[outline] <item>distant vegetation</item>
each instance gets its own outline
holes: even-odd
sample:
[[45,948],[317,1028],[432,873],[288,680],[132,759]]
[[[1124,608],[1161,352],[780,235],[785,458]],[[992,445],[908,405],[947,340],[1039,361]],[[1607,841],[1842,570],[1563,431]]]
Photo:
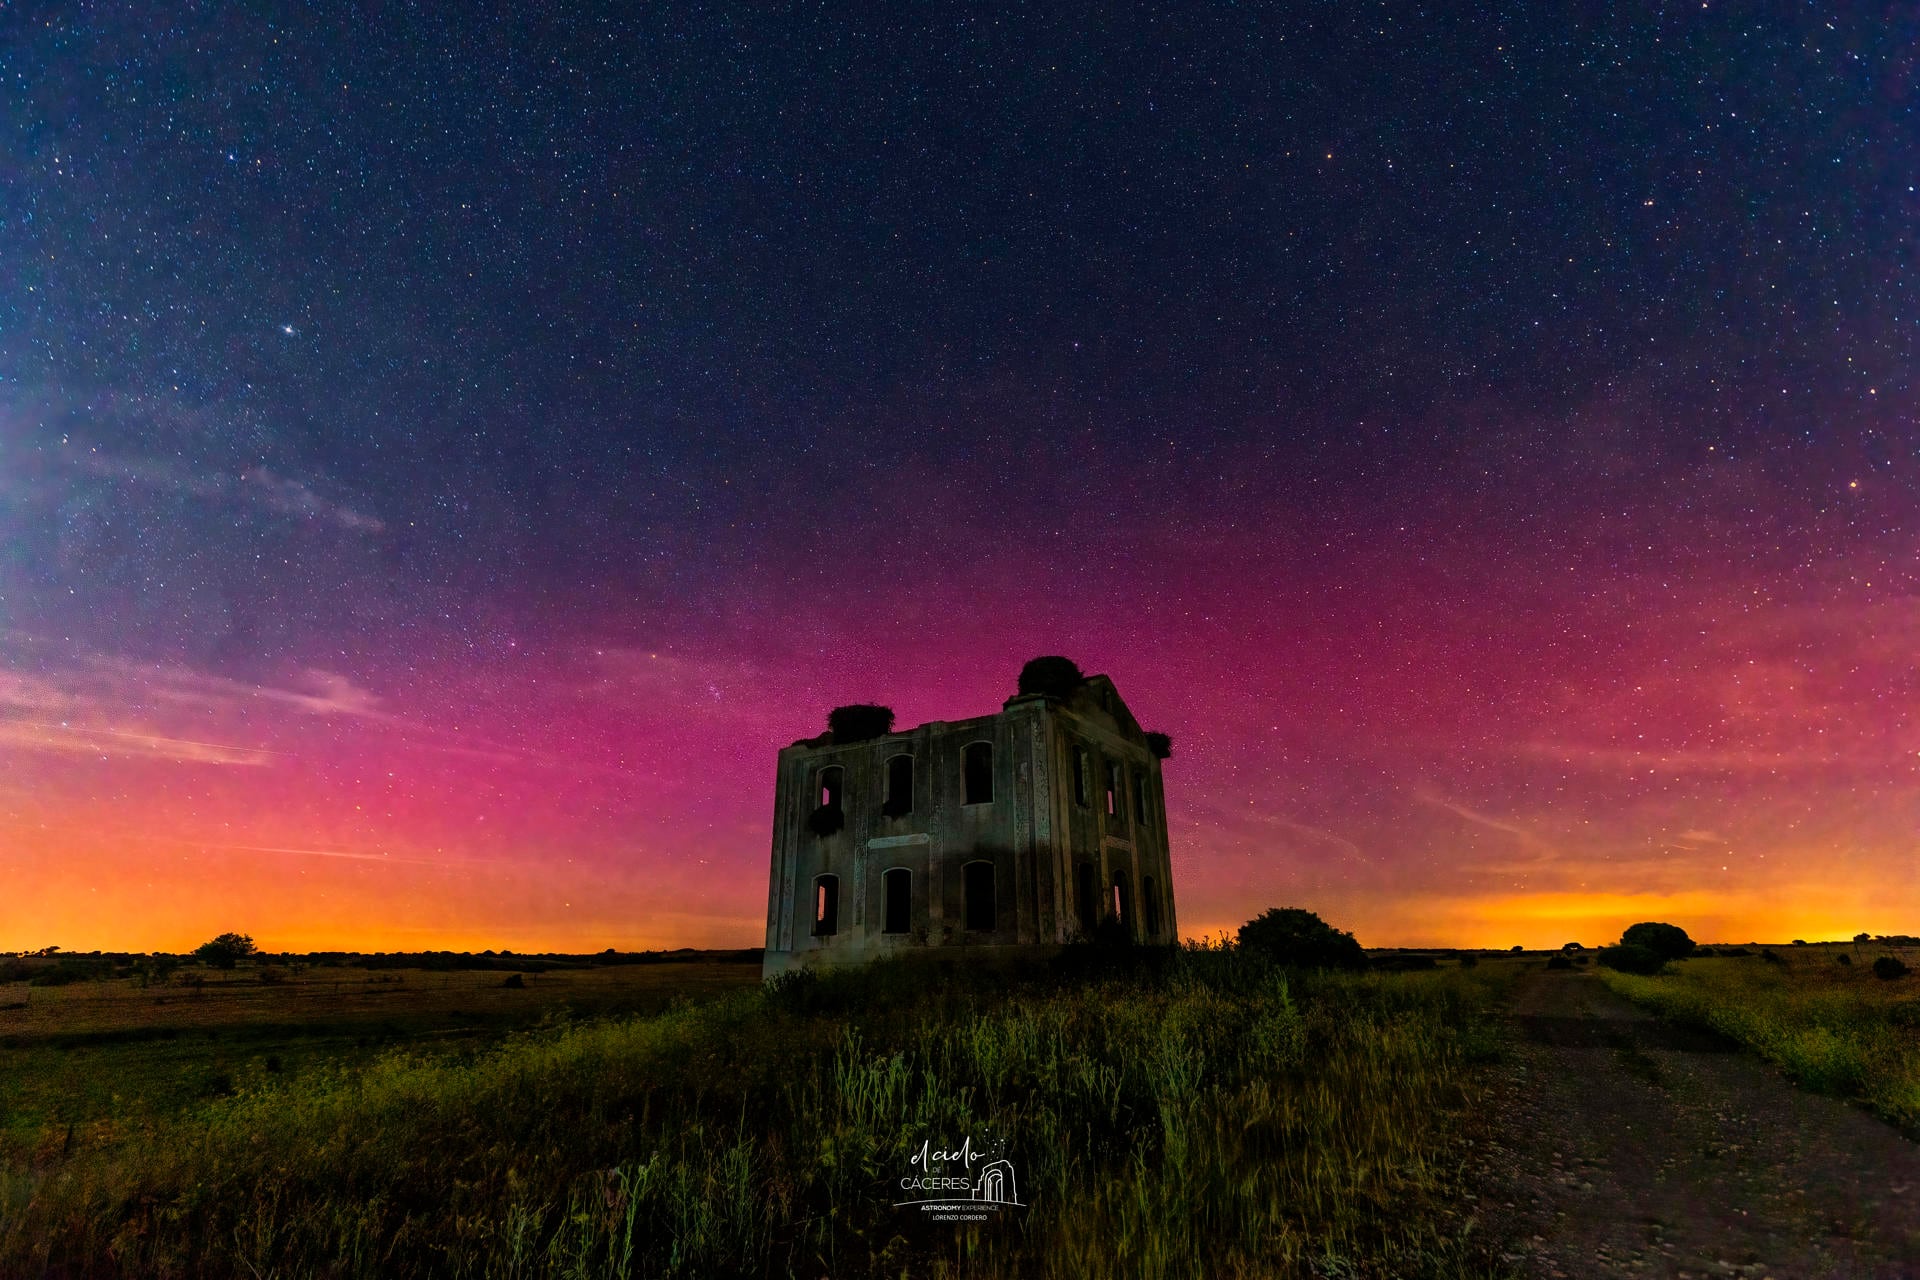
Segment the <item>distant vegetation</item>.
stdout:
[[[1618,944],[1600,949],[1597,958],[1598,966],[1629,974],[1648,976],[1660,973],[1669,961],[1685,958],[1695,951],[1695,943],[1681,927],[1662,922],[1641,922],[1626,928]],[[1577,949],[1577,944],[1569,944],[1571,949]]]
[[256,953],[257,948],[252,936],[231,932],[221,934],[197,948],[193,954],[205,963],[219,969],[232,970],[238,961]]
[[1667,963],[1663,956],[1644,946],[1625,943],[1603,948],[1598,953],[1597,962],[1601,967],[1631,974],[1652,975],[1661,972]]
[[1683,959],[1694,950],[1695,944],[1683,928],[1668,923],[1658,922],[1641,922],[1628,927],[1622,934],[1621,945],[1641,947],[1667,960]]

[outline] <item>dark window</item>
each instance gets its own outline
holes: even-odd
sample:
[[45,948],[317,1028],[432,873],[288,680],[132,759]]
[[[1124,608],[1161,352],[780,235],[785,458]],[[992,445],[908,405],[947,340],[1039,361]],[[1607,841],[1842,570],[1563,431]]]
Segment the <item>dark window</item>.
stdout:
[[965,926],[969,931],[992,931],[995,927],[996,912],[994,867],[991,862],[975,861],[964,866]]
[[1080,748],[1074,748],[1073,777],[1074,800],[1077,805],[1086,806],[1089,802],[1091,762],[1087,751]]
[[896,755],[887,760],[886,793],[883,805],[883,815],[890,817],[898,817],[911,813],[913,809],[913,758],[909,755]]
[[1160,932],[1159,907],[1156,882],[1152,877],[1143,877],[1142,886],[1142,895],[1145,920],[1145,932],[1148,938],[1156,938]]
[[818,837],[827,838],[841,831],[845,827],[844,812],[841,806],[844,771],[839,765],[820,770],[817,776],[817,792],[819,804],[808,816],[806,822],[808,829]]
[[821,875],[814,879],[814,920],[812,932],[815,936],[834,935],[837,931],[838,886],[836,875]]
[[1150,814],[1150,807],[1147,797],[1148,789],[1147,778],[1144,772],[1134,772],[1133,779],[1134,815],[1136,822],[1146,824]]
[[903,934],[911,931],[912,904],[911,895],[911,872],[903,867],[886,870],[883,879],[884,909],[883,914],[883,932],[891,934]]
[[1106,767],[1106,783],[1105,794],[1107,814],[1116,818],[1121,817],[1121,766],[1116,763],[1108,763]]
[[971,805],[991,802],[993,798],[993,756],[991,743],[976,742],[966,745],[963,755],[964,803]]
[[1090,862],[1081,862],[1077,869],[1076,900],[1080,926],[1083,933],[1091,935],[1097,923],[1097,913],[1096,867]]

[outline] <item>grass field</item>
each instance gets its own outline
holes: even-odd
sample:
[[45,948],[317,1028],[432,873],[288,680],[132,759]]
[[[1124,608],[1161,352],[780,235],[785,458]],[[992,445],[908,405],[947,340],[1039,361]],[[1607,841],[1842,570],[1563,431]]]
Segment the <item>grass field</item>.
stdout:
[[1909,949],[1867,944],[1826,944],[1771,948],[1772,960],[1758,954],[1671,962],[1660,977],[1638,977],[1603,969],[1598,971],[1609,986],[1665,1018],[1713,1030],[1736,1041],[1783,1068],[1796,1083],[1821,1092],[1860,1101],[1910,1133],[1920,1133],[1920,975],[1885,982],[1872,974],[1871,961],[1882,954],[1902,955],[1910,966],[1920,966],[1920,958]]
[[[1050,1276],[1491,1276],[1490,1243],[1477,1235],[1462,1173],[1478,1060],[1499,1044],[1494,1005],[1510,966],[1357,976],[1287,974],[1230,952],[1194,950],[1124,972],[1004,974],[889,967],[762,991],[749,967],[581,971],[563,1003],[550,973],[508,993],[496,974],[349,974],[332,987],[319,969],[263,994],[206,988],[178,1022],[127,992],[93,992],[96,1004],[35,1012],[41,1043],[16,1043],[17,1144],[0,1175],[0,1274],[188,1276]],[[1027,1206],[982,1224],[935,1223],[897,1206],[916,1151],[966,1142],[1005,1150]],[[654,1012],[592,1015],[590,1005],[700,993],[707,998]],[[569,1022],[526,1025],[544,1002],[581,1009]],[[62,1105],[86,1132],[68,1145]],[[54,1050],[68,1026],[94,1037]],[[34,1053],[76,1055],[57,1072]],[[99,1039],[175,1030],[172,1039]]]
[[659,1011],[676,1001],[758,986],[758,963],[673,963],[637,965],[556,965],[518,975],[519,988],[504,985],[515,975],[504,971],[365,968],[348,965],[280,967],[279,981],[264,985],[252,965],[230,972],[183,970],[170,983],[145,987],[126,977],[47,987],[0,983],[0,1157],[22,1158],[97,1144],[204,1100],[297,1079],[311,1068],[367,1062],[396,1047],[447,1054],[471,1053],[511,1030],[558,1016],[584,1017]]

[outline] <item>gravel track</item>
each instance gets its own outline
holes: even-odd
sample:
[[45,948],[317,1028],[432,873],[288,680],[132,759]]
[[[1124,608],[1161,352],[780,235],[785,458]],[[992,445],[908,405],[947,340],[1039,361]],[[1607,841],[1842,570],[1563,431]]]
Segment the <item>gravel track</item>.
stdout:
[[1543,971],[1529,976],[1515,997],[1516,1051],[1500,1072],[1491,1102],[1493,1132],[1485,1148],[1483,1214],[1499,1237],[1514,1240],[1509,1259],[1528,1277],[1734,1277],[1836,1280],[1920,1278],[1920,1145],[1850,1104],[1798,1090],[1771,1067],[1714,1035],[1664,1024],[1614,994],[1592,975]]

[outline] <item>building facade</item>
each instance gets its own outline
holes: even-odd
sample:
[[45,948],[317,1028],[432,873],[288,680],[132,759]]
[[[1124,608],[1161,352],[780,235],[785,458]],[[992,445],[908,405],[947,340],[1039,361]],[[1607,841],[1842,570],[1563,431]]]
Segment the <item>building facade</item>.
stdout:
[[1002,952],[1049,950],[1096,931],[1122,931],[1136,941],[1165,944],[1178,939],[1160,758],[1106,676],[1094,675],[1066,697],[1030,694],[1013,697],[998,714],[927,725],[857,741],[836,743],[830,736],[795,743],[779,753],[764,967],[767,977],[802,966],[859,963],[904,952],[970,948]]

